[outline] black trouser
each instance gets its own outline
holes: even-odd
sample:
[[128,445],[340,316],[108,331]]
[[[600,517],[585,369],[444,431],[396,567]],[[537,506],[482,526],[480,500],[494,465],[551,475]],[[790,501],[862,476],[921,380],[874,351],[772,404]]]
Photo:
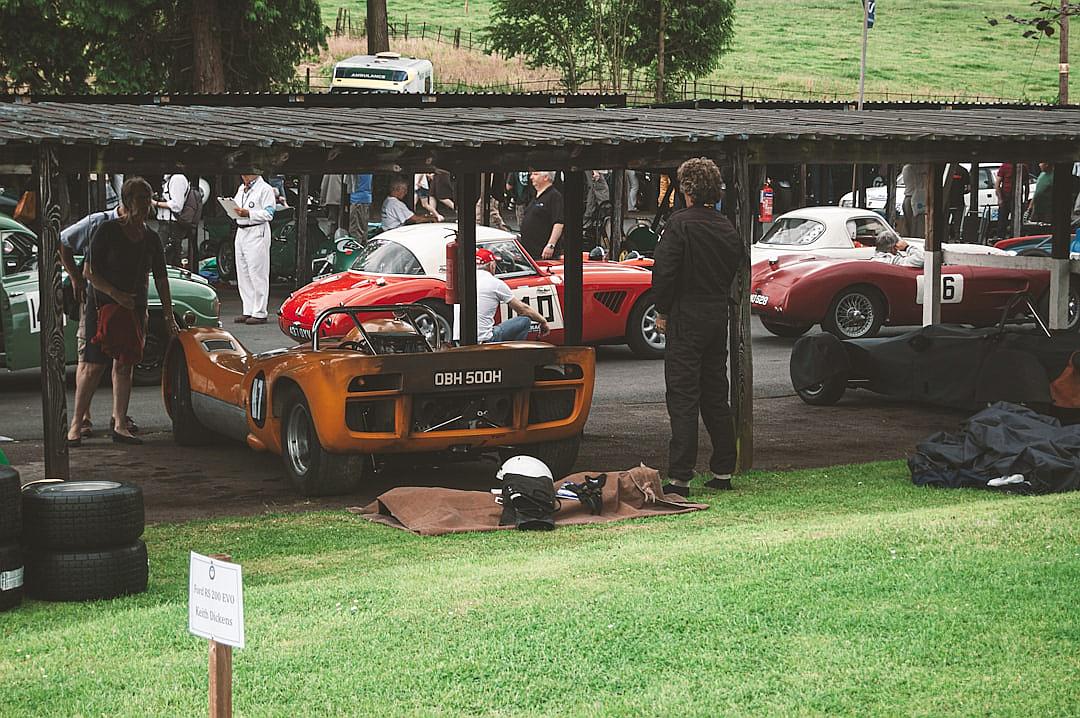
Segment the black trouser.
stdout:
[[1012,221],[1014,198],[1012,194],[1002,196],[1002,200],[998,207],[998,235],[1003,238],[1008,238],[1012,236]]
[[671,438],[669,446],[669,478],[684,481],[692,478],[697,461],[699,412],[711,439],[713,450],[709,470],[720,475],[733,472],[737,460],[733,421],[729,401],[729,385],[727,369],[727,306],[725,302],[686,302],[676,303],[668,319],[665,359],[666,400],[671,426]]

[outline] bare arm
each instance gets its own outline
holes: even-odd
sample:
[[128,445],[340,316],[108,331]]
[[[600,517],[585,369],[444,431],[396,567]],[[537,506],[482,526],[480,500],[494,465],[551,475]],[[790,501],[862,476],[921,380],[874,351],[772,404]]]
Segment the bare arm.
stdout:
[[557,223],[552,226],[551,233],[547,243],[542,253],[542,259],[551,259],[554,255],[556,246],[563,233],[564,227],[564,223]]
[[523,315],[534,321],[539,322],[541,335],[546,335],[549,331],[547,320],[534,309],[517,298],[511,298],[508,303],[509,306],[515,313]]
[[129,309],[133,309],[134,305],[134,294],[125,292],[115,287],[102,276],[93,271],[92,262],[86,262],[84,265],[84,276],[92,287],[114,299],[117,303]]
[[74,296],[76,303],[80,304],[84,301],[86,288],[86,279],[76,266],[73,251],[62,243],[59,248],[59,254],[62,265],[65,271],[71,279]]

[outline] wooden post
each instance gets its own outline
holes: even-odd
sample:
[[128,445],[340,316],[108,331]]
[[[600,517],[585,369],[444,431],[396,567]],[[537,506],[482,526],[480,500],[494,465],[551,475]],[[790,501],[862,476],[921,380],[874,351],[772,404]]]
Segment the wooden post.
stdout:
[[799,208],[805,207],[807,203],[807,192],[808,170],[806,162],[799,165],[799,186],[796,201]]
[[623,240],[624,212],[624,197],[626,189],[626,169],[620,168],[614,170],[612,190],[612,212],[611,235],[608,239],[608,256],[616,259]]
[[924,269],[923,304],[923,326],[940,323],[941,319],[940,303],[941,297],[941,274],[942,256],[941,241],[947,226],[944,208],[944,193],[941,186],[941,181],[945,168],[942,164],[933,163],[926,166],[928,174],[926,178],[927,203],[926,232]]
[[62,181],[54,150],[48,144],[43,144],[38,155],[37,172],[39,179],[39,252],[38,257],[39,315],[45,476],[49,478],[69,479],[70,475],[68,450],[66,441],[68,424],[65,383],[65,346],[61,275],[59,256],[60,210],[54,190],[54,183]]
[[733,176],[735,180],[736,232],[744,243],[745,257],[737,275],[738,304],[729,315],[730,400],[735,424],[736,445],[738,450],[736,471],[740,473],[750,470],[753,463],[753,375],[749,296],[750,276],[750,249],[752,244],[754,219],[753,209],[755,193],[750,184],[750,171],[746,149],[740,148],[735,155]]
[[[209,644],[209,718],[232,718],[232,646],[221,644],[211,640]],[[227,562],[231,562],[231,556],[227,554],[210,554],[209,558]]]
[[491,226],[490,218],[491,210],[491,195],[492,173],[481,173],[482,196],[481,203],[482,218],[481,223],[485,226]]
[[304,286],[310,282],[311,273],[310,256],[308,241],[308,219],[309,175],[305,174],[300,178],[299,201],[296,213],[296,255],[294,275],[294,281],[297,288]]
[[1069,252],[1071,240],[1070,227],[1072,204],[1072,163],[1059,163],[1053,164],[1054,180],[1052,187],[1052,248],[1051,255],[1053,262],[1049,292],[1049,328],[1054,329],[1064,329],[1068,324],[1068,302],[1070,282],[1069,263]]
[[472,345],[477,343],[477,307],[476,284],[476,225],[473,211],[479,198],[480,178],[476,172],[467,172],[458,175],[456,180],[455,205],[457,209],[457,265],[456,272],[459,308],[460,339],[461,345]]
[[1011,236],[1016,237],[1021,236],[1023,229],[1024,196],[1027,192],[1028,178],[1027,167],[1026,163],[1018,163],[1014,163],[1013,188],[1013,200],[1014,204],[1012,216],[1012,224],[1013,228]]
[[564,228],[561,242],[564,256],[564,320],[565,324],[564,345],[579,345],[582,340],[583,289],[582,244],[582,228],[584,216],[584,172],[578,169],[566,170],[563,188],[564,194]]
[[897,167],[893,164],[887,164],[885,170],[886,174],[887,188],[886,204],[885,208],[887,221],[895,229],[897,217],[896,203],[897,187]]

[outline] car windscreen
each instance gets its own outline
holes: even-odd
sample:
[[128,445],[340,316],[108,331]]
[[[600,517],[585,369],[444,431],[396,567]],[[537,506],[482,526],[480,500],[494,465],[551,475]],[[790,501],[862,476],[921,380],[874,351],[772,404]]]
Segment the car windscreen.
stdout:
[[351,269],[365,272],[381,274],[414,275],[423,275],[424,271],[420,263],[412,252],[397,242],[376,238],[369,241],[366,246],[362,249],[352,264]]
[[825,232],[825,225],[817,221],[806,218],[782,218],[777,220],[759,242],[759,244],[781,245],[790,246],[808,245],[817,240]]
[[501,277],[530,275],[535,273],[535,270],[518,245],[513,239],[490,240],[478,243],[478,246],[490,250],[496,256],[496,276]]
[[335,70],[335,77],[342,79],[369,80],[396,82],[405,82],[408,78],[407,71],[381,68],[338,66]]

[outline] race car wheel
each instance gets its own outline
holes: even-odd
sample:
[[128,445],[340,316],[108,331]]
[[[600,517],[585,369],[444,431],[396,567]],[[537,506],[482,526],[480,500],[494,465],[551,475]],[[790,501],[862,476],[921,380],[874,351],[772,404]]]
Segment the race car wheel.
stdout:
[[22,529],[21,496],[20,492],[21,480],[18,471],[7,465],[0,465],[0,543],[5,543],[20,536]]
[[876,336],[884,322],[884,312],[883,303],[877,291],[866,287],[853,287],[839,292],[830,305],[822,322],[823,329],[842,339],[856,339]]
[[138,486],[110,481],[63,481],[29,486],[22,493],[25,543],[36,548],[54,550],[84,550],[129,544],[141,536],[144,528],[144,508],[142,491]]
[[[1080,282],[1071,278],[1068,299],[1067,321],[1065,326],[1061,331],[1077,331],[1080,327]],[[1049,288],[1040,298],[1038,307],[1040,316],[1049,321]]]
[[228,237],[219,242],[216,255],[217,261],[217,271],[220,279],[231,281],[235,280],[236,274],[234,241],[232,237]]
[[14,543],[10,544],[0,543],[0,612],[12,609],[21,603],[23,593],[24,571],[23,553],[19,545]]
[[760,319],[761,323],[765,329],[774,335],[786,338],[796,338],[805,334],[814,325],[808,324],[792,325],[773,322],[762,317]]
[[168,388],[169,410],[171,416],[175,443],[181,446],[195,446],[204,445],[212,441],[214,434],[201,423],[194,412],[192,404],[192,393],[186,360],[182,349],[178,349],[171,355],[169,363],[169,384]]
[[820,384],[796,391],[800,398],[807,404],[818,406],[830,406],[836,404],[843,396],[846,390],[847,378],[844,374],[834,374]]
[[149,386],[160,385],[162,375],[165,352],[169,338],[162,319],[152,315],[149,320],[142,358],[135,366],[132,373],[132,381],[135,386]]
[[144,592],[148,582],[148,566],[146,546],[140,539],[132,543],[108,549],[73,551],[56,551],[28,549],[25,556],[25,589],[28,596],[42,600],[55,601],[74,601],[97,600]]
[[652,292],[645,293],[634,306],[630,314],[627,326],[626,341],[633,353],[642,359],[659,359],[663,357],[666,345],[666,336],[657,330],[656,321],[658,316]]
[[431,317],[425,313],[416,313],[415,322],[422,333],[431,341],[437,328],[442,343],[447,343],[453,340],[452,319],[452,314],[449,308],[445,303],[438,301],[420,302],[435,312],[437,327],[432,325]]
[[367,459],[363,456],[327,453],[321,445],[307,400],[299,389],[286,389],[289,393],[285,399],[281,427],[282,455],[287,475],[299,492],[306,496],[321,496],[347,494],[356,490],[363,476]]

